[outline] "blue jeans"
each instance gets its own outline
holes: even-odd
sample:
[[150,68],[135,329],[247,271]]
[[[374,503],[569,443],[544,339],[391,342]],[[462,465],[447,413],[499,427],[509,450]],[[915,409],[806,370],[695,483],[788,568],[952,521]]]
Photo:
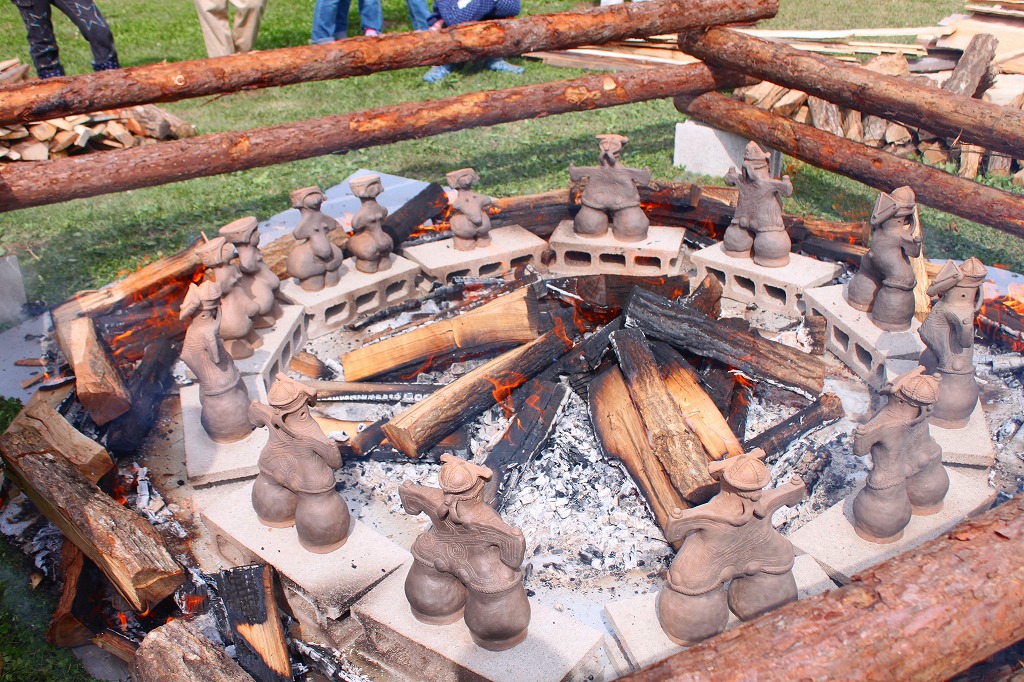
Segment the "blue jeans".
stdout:
[[[348,27],[348,14],[351,0],[316,0],[313,16],[312,25],[311,42],[315,44],[329,42],[347,37]],[[359,12],[362,30],[371,29],[382,31],[383,27],[383,12],[380,0],[358,0]]]
[[420,31],[428,29],[428,19],[429,13],[427,0],[406,0],[411,23],[413,30]]

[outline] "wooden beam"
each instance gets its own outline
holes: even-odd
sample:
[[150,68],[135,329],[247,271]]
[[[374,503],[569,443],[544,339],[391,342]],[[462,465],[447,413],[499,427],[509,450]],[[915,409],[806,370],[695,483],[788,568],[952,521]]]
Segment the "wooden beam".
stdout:
[[1024,582],[1017,580],[1024,560],[1024,497],[1020,494],[994,509],[963,523],[941,537],[858,574],[850,585],[787,605],[620,680],[651,682],[678,679],[709,681],[736,679],[736,666],[725,662],[756,662],[755,679],[764,682],[800,680],[898,680],[911,682],[947,679],[1024,638]]
[[647,70],[600,75],[411,103],[248,130],[232,131],[53,161],[0,168],[0,212],[254,168],[450,132],[457,130],[663,98],[679,94],[731,88],[751,81],[746,77],[697,64],[651,72]]

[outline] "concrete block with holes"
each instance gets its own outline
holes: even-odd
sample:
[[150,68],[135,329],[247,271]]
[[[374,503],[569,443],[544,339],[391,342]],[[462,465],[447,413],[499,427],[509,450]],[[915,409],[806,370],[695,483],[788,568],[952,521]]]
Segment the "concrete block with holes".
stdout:
[[548,248],[546,241],[517,225],[510,225],[490,231],[491,245],[467,251],[456,250],[452,238],[406,247],[402,252],[405,257],[419,265],[428,280],[447,283],[456,277],[501,277],[506,276],[520,266],[529,265],[540,269],[542,255]]
[[893,332],[882,330],[873,323],[867,314],[850,307],[843,295],[843,284],[810,289],[803,293],[807,313],[826,317],[826,347],[843,361],[856,374],[877,390],[883,386],[887,379],[891,379],[886,370],[886,362],[894,360],[907,361],[916,361],[925,347],[917,333],[921,323],[914,319],[909,330],[904,332]]
[[278,372],[287,370],[292,357],[301,350],[307,341],[305,313],[302,306],[292,305],[284,305],[282,315],[272,328],[256,331],[262,342],[251,357],[235,361],[235,365],[244,376],[253,375],[259,377],[264,389],[268,391]]
[[390,267],[374,273],[363,273],[355,269],[355,258],[346,259],[342,264],[343,273],[337,285],[316,292],[304,291],[293,278],[282,282],[281,294],[290,302],[303,307],[308,318],[306,334],[309,339],[315,339],[339,328],[360,316],[367,315],[416,296],[416,280],[420,274],[420,266],[400,256],[390,254]]
[[562,275],[606,274],[622,274],[646,276],[676,275],[685,271],[689,262],[683,250],[684,229],[672,227],[651,226],[646,239],[634,242],[621,241],[614,236],[610,229],[605,235],[594,237],[578,235],[573,228],[573,220],[561,221],[550,239],[550,246],[554,253],[554,258],[549,264],[550,273]]
[[[180,388],[180,394],[186,473],[192,486],[199,486],[252,477],[258,473],[257,461],[260,453],[268,438],[267,429],[256,429],[247,438],[231,443],[218,443],[211,440],[201,424],[200,390],[198,384]],[[266,391],[260,378],[256,376],[247,376],[242,378],[247,387],[250,399],[266,402]]]
[[805,290],[830,283],[841,271],[841,266],[792,253],[789,265],[779,268],[764,267],[747,258],[736,258],[726,254],[718,243],[691,254],[690,258],[697,271],[696,281],[701,281],[709,272],[715,275],[723,285],[723,296],[742,303],[755,305],[759,308],[791,317],[801,317],[799,303]]

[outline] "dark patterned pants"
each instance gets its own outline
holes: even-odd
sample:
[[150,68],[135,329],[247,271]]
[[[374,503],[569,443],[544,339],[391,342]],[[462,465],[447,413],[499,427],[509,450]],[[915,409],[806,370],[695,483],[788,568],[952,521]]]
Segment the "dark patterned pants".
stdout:
[[438,18],[443,19],[444,25],[448,27],[471,21],[479,21],[487,19],[496,19],[517,16],[520,10],[520,0],[461,0],[434,0],[433,13],[428,19],[428,25],[434,24]]
[[70,18],[90,45],[93,56],[92,65],[95,71],[119,68],[119,64],[112,33],[105,19],[92,0],[11,0],[19,9],[26,28],[31,55],[36,72],[41,79],[65,74],[59,59],[59,53],[51,17],[51,5],[56,7]]

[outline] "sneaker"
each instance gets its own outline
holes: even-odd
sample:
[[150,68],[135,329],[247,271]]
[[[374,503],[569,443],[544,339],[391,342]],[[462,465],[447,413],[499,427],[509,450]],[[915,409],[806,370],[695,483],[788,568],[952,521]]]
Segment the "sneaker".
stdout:
[[378,37],[382,34],[377,30],[372,28],[368,28],[364,30],[364,36],[369,37]]
[[423,76],[423,80],[429,83],[436,83],[442,81],[452,72],[452,68],[448,65],[435,65],[428,70]]
[[493,58],[488,60],[487,65],[488,69],[494,71],[498,71],[516,74],[521,74],[525,72],[525,68],[524,67],[512,64],[500,58]]

